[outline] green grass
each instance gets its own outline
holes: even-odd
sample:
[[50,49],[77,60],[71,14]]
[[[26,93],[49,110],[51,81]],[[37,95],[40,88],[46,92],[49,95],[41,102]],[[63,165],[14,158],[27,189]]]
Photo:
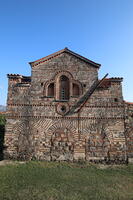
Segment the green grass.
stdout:
[[76,164],[49,162],[42,162],[32,161],[24,164],[20,164],[16,162],[12,165],[0,166],[0,200],[96,200],[133,200],[133,165],[124,166],[113,168],[100,169],[94,165]]

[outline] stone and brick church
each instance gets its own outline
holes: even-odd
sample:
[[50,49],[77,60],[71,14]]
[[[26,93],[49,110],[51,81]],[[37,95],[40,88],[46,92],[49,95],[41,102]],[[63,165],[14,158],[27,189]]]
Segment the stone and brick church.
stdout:
[[93,162],[119,162],[117,163],[133,162],[133,103],[128,103],[123,100],[122,87],[122,78],[107,78],[107,75],[100,80],[98,77],[98,72],[100,65],[66,48],[55,53],[30,63],[31,67],[31,76],[25,76],[17,74],[8,74],[8,78],[9,82],[8,87],[8,94],[7,105],[8,109],[5,139],[5,150],[4,152],[5,158],[16,159],[23,159],[30,160],[32,159],[54,161],[72,161],[80,159]]

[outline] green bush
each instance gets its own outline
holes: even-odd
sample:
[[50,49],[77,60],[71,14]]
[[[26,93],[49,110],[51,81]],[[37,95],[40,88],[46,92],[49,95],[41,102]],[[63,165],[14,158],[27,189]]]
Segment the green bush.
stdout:
[[0,115],[0,160],[4,159],[3,158],[3,152],[4,144],[4,140],[5,126],[6,120],[4,115]]
[[5,126],[6,120],[4,115],[0,115],[0,127],[3,126]]

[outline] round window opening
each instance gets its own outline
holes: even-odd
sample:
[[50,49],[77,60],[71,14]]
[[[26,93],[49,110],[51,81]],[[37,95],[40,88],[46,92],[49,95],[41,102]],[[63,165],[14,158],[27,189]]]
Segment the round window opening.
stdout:
[[66,103],[60,103],[56,105],[56,109],[57,113],[63,116],[69,111],[69,105]]
[[61,107],[61,110],[64,114],[66,111],[66,107],[64,105]]

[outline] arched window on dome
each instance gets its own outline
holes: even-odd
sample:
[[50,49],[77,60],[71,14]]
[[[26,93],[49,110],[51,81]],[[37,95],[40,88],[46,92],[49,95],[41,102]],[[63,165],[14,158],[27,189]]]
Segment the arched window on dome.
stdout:
[[70,97],[69,92],[70,94],[69,89],[70,88],[69,84],[70,86],[69,79],[67,76],[63,75],[60,77],[60,83],[59,81],[60,89],[59,88],[60,96],[60,100],[69,100],[69,95]]

